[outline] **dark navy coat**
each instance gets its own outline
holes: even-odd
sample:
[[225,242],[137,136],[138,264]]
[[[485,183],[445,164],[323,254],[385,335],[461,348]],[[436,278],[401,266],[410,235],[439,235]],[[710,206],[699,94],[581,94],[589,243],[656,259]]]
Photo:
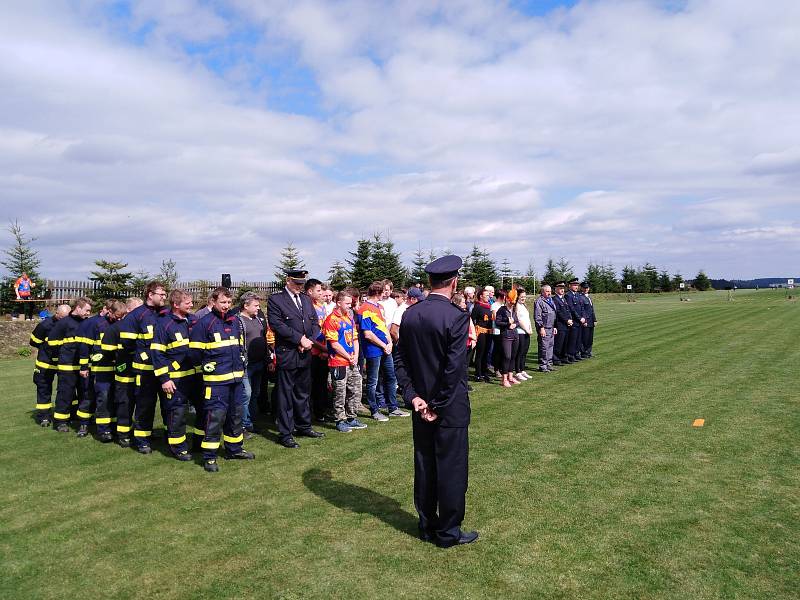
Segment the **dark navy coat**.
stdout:
[[297,349],[304,334],[309,340],[315,340],[321,332],[317,314],[310,297],[306,293],[299,292],[302,308],[302,312],[297,306],[291,295],[285,290],[271,295],[268,300],[267,317],[269,325],[275,336],[275,350],[277,358],[277,368],[282,369],[294,369],[310,367],[311,355],[310,351],[301,352]]

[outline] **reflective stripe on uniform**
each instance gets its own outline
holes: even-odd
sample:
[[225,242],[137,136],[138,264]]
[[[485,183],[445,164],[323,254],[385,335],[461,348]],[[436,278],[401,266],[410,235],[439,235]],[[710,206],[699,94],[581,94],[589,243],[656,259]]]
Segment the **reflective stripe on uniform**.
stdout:
[[127,433],[131,431],[131,426],[120,425],[118,424],[116,428],[118,433]]
[[205,349],[213,349],[231,346],[239,345],[239,338],[232,337],[226,340],[210,342],[204,344]]
[[206,400],[210,400],[211,399],[212,391],[211,387],[209,387],[207,386],[205,390],[205,394],[204,396]]
[[39,339],[39,338],[32,334],[30,336],[31,341],[32,341],[35,343],[39,344],[43,343],[43,340]]
[[80,366],[78,365],[58,365],[57,370],[60,371],[78,371],[80,370]]
[[154,375],[158,377],[168,372],[169,368],[170,367],[166,366],[154,370]]
[[235,371],[230,373],[219,375],[213,375],[203,374],[203,378],[204,382],[222,382],[232,380],[235,378],[242,378],[244,375],[244,371]]
[[205,431],[197,428],[196,427],[193,429],[193,433],[196,435],[203,436],[205,435]]
[[164,352],[166,352],[167,348],[165,345],[153,342],[152,344],[151,342],[150,349],[153,350],[158,350]]
[[115,368],[114,366],[91,366],[90,370],[93,372],[112,372],[116,369]]
[[152,433],[152,431],[134,430],[134,437],[140,437],[144,438],[145,437],[149,437]]
[[69,420],[70,418],[70,414],[68,413],[61,413],[55,412],[54,415],[53,415],[55,419],[62,420]]
[[135,383],[135,377],[131,376],[132,377],[128,377],[117,375],[115,375],[115,382],[120,383],[126,383],[131,384]]
[[243,434],[234,437],[223,435],[223,440],[228,443],[239,443],[243,441]]
[[50,364],[37,360],[36,359],[35,365],[40,368],[44,369],[57,370],[57,365],[54,365]]
[[92,417],[94,413],[88,413],[78,410],[76,413],[79,418],[84,419],[88,419]]
[[121,339],[131,339],[135,340],[138,337],[136,333],[120,331],[119,334]]
[[177,340],[172,342],[166,345],[167,350],[188,345],[190,345],[190,341],[187,339],[179,339]]
[[111,422],[111,418],[109,417],[96,417],[95,421],[97,425],[103,425],[110,424]]
[[173,445],[181,444],[182,443],[186,441],[186,435],[182,435],[178,437],[172,437],[168,438],[168,444]]
[[36,404],[35,407],[36,410],[47,410],[53,407],[53,403],[52,402],[50,403],[46,403]]
[[218,449],[220,445],[219,441],[214,442],[210,441],[203,441],[201,444],[201,448],[206,449],[214,449],[214,450]]
[[141,363],[133,362],[132,367],[141,371],[153,371],[154,367],[151,365]]

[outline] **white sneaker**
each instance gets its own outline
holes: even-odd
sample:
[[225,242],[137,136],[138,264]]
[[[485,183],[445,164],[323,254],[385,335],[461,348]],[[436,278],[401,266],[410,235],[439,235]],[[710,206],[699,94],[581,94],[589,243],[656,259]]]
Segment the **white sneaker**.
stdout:
[[372,418],[377,421],[381,422],[385,422],[390,421],[388,417],[379,412],[376,412],[372,414]]

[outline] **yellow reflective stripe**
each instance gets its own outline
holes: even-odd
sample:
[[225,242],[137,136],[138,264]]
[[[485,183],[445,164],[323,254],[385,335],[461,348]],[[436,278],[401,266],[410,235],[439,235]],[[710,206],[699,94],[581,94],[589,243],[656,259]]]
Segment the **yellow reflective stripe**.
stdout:
[[182,435],[178,437],[169,437],[167,441],[171,445],[175,445],[180,444],[186,441],[186,435]]
[[39,344],[43,343],[43,340],[42,340],[37,337],[32,333],[30,336],[31,341],[32,341]]
[[211,387],[206,387],[205,392],[205,396],[204,396],[206,400],[210,400],[212,395],[212,391]]
[[89,345],[93,345],[94,341],[90,338],[78,336],[77,336],[73,338],[73,341],[79,343],[84,343]]
[[110,351],[114,351],[118,349],[120,345],[114,344],[115,345],[105,344],[100,344],[100,348],[103,350]]
[[55,419],[64,420],[69,420],[71,415],[68,413],[61,413],[56,412],[54,413],[54,417]]
[[174,370],[179,370],[180,368],[180,363],[176,361],[172,361],[171,365]]
[[36,410],[45,410],[49,409],[53,407],[53,403],[51,402],[52,403],[48,403],[36,404],[35,406]]
[[206,349],[213,349],[231,346],[239,345],[239,339],[234,337],[226,340],[210,342],[206,343],[205,346]]
[[180,378],[195,375],[196,373],[195,369],[191,369],[187,370],[170,372],[169,374],[171,378]]
[[96,417],[95,422],[99,425],[110,424],[111,422],[111,418],[109,417]]
[[153,342],[152,344],[151,342],[150,349],[153,350],[158,350],[164,352],[167,350],[167,346],[157,343]]
[[134,430],[134,437],[149,437],[152,433],[152,431]]
[[115,381],[119,383],[135,383],[135,377],[128,377],[117,375],[115,375]]
[[206,344],[202,342],[196,341],[190,341],[189,343],[189,347],[193,349],[204,349],[206,348]]
[[57,365],[54,365],[42,362],[43,361],[36,360],[35,365],[40,368],[47,369],[57,370]]
[[127,433],[131,431],[131,426],[120,425],[118,424],[116,428],[118,433]]
[[196,435],[203,436],[205,435],[205,431],[197,428],[196,427],[193,429],[193,433]]
[[[145,339],[143,340],[153,339],[153,332],[151,331],[147,331],[149,332],[139,334],[137,339]],[[148,325],[148,329],[149,328],[153,327]]]
[[221,335],[219,332],[215,332],[213,335],[214,339],[216,342],[220,342],[222,339]]
[[[190,343],[188,339],[182,339],[182,338],[167,344],[166,348],[171,349],[188,345],[190,345]],[[181,334],[177,334],[175,335],[179,335]]]
[[151,371],[155,368],[151,365],[141,363],[133,362],[132,365],[133,368],[136,369],[143,371]]
[[145,352],[141,352],[140,354],[140,358],[143,360],[147,360],[148,358],[148,354]]
[[220,382],[232,380],[235,378],[241,378],[245,375],[243,371],[235,371],[230,373],[219,375],[212,375],[204,374],[202,379],[206,382]]
[[89,359],[87,358],[80,358],[79,360],[79,364],[82,365],[88,365],[89,361]]
[[78,400],[72,400],[71,405],[73,406],[77,406],[79,404]]
[[72,342],[73,338],[69,337],[68,338],[64,338],[59,340],[52,340],[48,339],[47,341],[48,345],[53,346],[57,346]]
[[80,370],[80,366],[78,365],[58,365],[57,370],[62,371],[78,371]]
[[79,418],[86,419],[93,417],[93,413],[88,413],[78,410],[76,414]]
[[93,366],[95,365],[91,366],[91,371],[94,372],[112,372],[115,370],[115,366]]
[[169,368],[170,367],[166,366],[155,370],[154,373],[155,376],[160,376],[168,372]]
[[243,434],[238,435],[240,436],[230,437],[232,436],[223,435],[223,440],[228,443],[238,443],[243,441]]
[[201,444],[201,448],[206,449],[218,449],[220,446],[220,442],[203,441]]
[[134,340],[138,337],[136,333],[130,332],[120,331],[119,334],[121,339],[130,339]]

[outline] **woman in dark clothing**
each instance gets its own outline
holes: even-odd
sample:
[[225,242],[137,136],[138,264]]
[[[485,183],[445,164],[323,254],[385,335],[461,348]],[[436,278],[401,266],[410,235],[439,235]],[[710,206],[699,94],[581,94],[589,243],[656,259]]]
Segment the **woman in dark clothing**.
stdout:
[[[518,349],[517,319],[515,305],[517,295],[516,290],[512,290],[506,294],[504,306],[499,308],[495,317],[495,327],[500,330],[500,344],[502,348],[502,361],[500,370],[502,375],[501,385],[506,388],[522,382],[514,378],[513,374],[516,363],[516,357]],[[501,349],[496,347],[495,352]]]
[[474,375],[476,381],[484,381],[488,383],[490,380],[487,370],[488,349],[493,323],[491,307],[488,301],[490,292],[484,288],[480,290],[472,310],[471,317],[476,329],[477,339],[474,358]]

